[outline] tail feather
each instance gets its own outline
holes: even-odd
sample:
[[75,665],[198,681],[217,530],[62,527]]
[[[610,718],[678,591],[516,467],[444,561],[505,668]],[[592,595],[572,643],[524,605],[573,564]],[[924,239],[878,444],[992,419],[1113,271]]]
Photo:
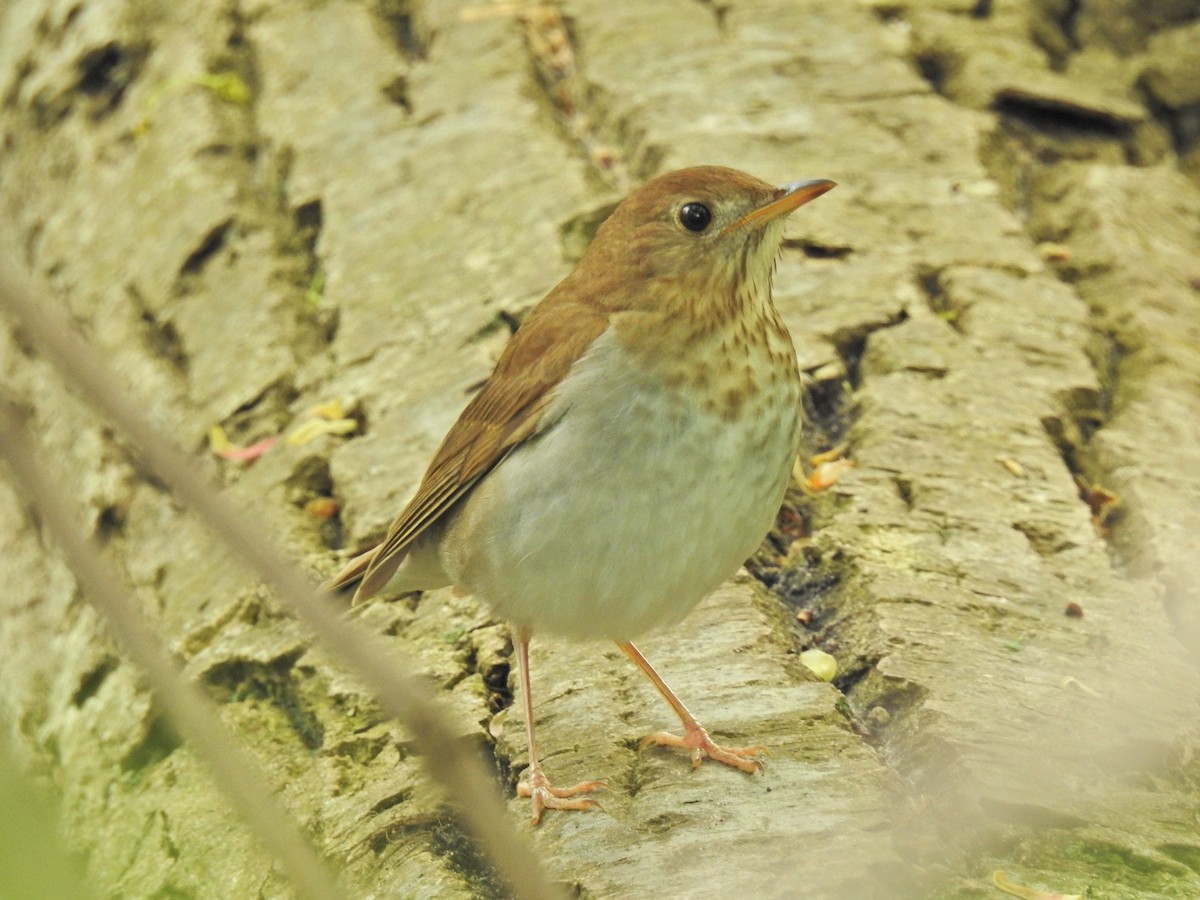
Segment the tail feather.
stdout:
[[336,574],[321,585],[322,590],[332,593],[342,593],[360,583],[369,567],[377,547],[373,547],[354,557]]
[[[383,590],[395,574],[408,554],[407,548],[400,551],[394,551],[386,555],[381,555],[378,548],[370,552],[369,558],[363,568],[353,602],[358,603],[366,600]],[[360,559],[357,557],[352,563]]]
[[399,552],[393,552],[389,557],[376,561],[381,545],[377,545],[354,557],[335,575],[322,585],[323,590],[333,593],[343,593],[351,588],[355,588],[352,603],[357,604],[371,598],[382,590],[396,573],[402,563],[408,555],[407,548]]

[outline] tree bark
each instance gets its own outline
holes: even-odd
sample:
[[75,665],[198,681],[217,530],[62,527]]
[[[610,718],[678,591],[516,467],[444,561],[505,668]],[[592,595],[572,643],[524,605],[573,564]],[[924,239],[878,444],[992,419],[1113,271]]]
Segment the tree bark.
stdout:
[[[1200,171],[1188,3],[1098,3],[1058,16],[1045,3],[834,3],[800,0],[513,5],[417,0],[186,4],[149,0],[24,0],[0,10],[0,197],[11,247],[128,383],[130,400],[170,433],[299,560],[321,574],[385,527],[520,318],[570,267],[593,230],[624,191],[658,172],[699,162],[731,165],[775,181],[832,177],[840,187],[792,219],[774,291],[810,380],[809,452],[842,444],[855,465],[821,493],[794,488],[765,548],[678,628],[638,643],[714,735],[771,748],[766,773],[751,777],[663,750],[637,751],[639,737],[671,725],[670,712],[615,648],[536,640],[532,672],[542,759],[555,780],[606,779],[600,811],[549,815],[531,837],[554,879],[586,896],[743,894],[816,897],[978,897],[999,869],[1013,882],[1092,898],[1200,895],[1200,840],[1196,836],[1200,485]],[[495,896],[504,890],[423,775],[409,738],[184,508],[142,474],[124,440],[82,403],[15,327],[0,342],[4,386],[33,407],[43,458],[170,648],[267,771],[280,798],[339,872],[350,895]],[[171,730],[5,474],[0,482],[0,720],[27,772],[54,787],[67,840],[98,897],[290,896],[290,888]],[[519,706],[512,710],[507,631],[473,600],[441,591],[367,606],[356,615],[443,689],[462,740],[486,755],[509,794],[526,757]],[[340,398],[355,431],[289,443],[314,406]],[[238,447],[284,436],[251,465],[210,452],[215,425]],[[824,684],[798,661],[812,647],[838,659],[838,678]],[[512,828],[527,830],[527,801],[512,799]]]

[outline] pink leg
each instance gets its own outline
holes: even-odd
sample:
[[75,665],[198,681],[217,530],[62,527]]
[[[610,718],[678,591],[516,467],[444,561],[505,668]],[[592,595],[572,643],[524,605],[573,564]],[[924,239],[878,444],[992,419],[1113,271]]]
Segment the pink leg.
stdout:
[[536,751],[535,730],[532,704],[528,652],[530,635],[522,634],[515,637],[515,649],[517,654],[520,686],[524,707],[529,755],[529,766],[526,776],[518,785],[517,792],[520,797],[530,797],[533,801],[532,824],[536,826],[541,820],[544,809],[575,810],[586,810],[598,805],[597,801],[586,798],[575,798],[577,794],[589,792],[606,785],[600,781],[583,782],[567,788],[556,788],[550,785],[541,768]]
[[617,644],[623,652],[638,666],[680,718],[684,731],[683,738],[664,732],[653,733],[642,740],[640,749],[650,745],[677,747],[690,750],[693,768],[698,767],[705,757],[737,768],[750,774],[761,770],[762,762],[750,758],[766,751],[766,747],[723,748],[711,740],[707,732],[658,674],[648,661],[632,643],[626,642]]

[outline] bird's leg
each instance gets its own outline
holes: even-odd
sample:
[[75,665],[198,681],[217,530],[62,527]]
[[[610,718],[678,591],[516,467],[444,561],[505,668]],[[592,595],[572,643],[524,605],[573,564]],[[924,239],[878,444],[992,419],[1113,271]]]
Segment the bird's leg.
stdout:
[[640,750],[650,745],[677,747],[689,750],[693,768],[698,767],[705,757],[737,768],[750,774],[762,769],[762,763],[752,757],[766,751],[765,747],[724,748],[713,742],[706,731],[635,646],[629,642],[617,644],[623,652],[638,666],[680,718],[684,729],[684,735],[680,737],[664,732],[658,732],[648,736],[641,741]]
[[525,777],[517,787],[518,796],[532,798],[532,824],[536,826],[540,822],[544,809],[577,810],[586,810],[598,805],[597,801],[586,798],[576,798],[577,794],[590,792],[606,784],[601,781],[582,782],[567,788],[557,788],[550,785],[542,770],[537,756],[528,652],[530,636],[526,633],[520,633],[515,638],[515,649],[517,654],[520,686],[524,707],[529,755],[529,766]]

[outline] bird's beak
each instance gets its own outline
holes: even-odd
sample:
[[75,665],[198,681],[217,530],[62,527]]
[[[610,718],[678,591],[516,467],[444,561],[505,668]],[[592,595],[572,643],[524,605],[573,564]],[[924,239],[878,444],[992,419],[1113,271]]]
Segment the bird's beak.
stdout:
[[788,183],[777,189],[769,202],[755,209],[731,223],[725,229],[726,233],[742,227],[762,227],[772,220],[791,212],[835,187],[836,183],[827,179],[815,179],[806,181]]

